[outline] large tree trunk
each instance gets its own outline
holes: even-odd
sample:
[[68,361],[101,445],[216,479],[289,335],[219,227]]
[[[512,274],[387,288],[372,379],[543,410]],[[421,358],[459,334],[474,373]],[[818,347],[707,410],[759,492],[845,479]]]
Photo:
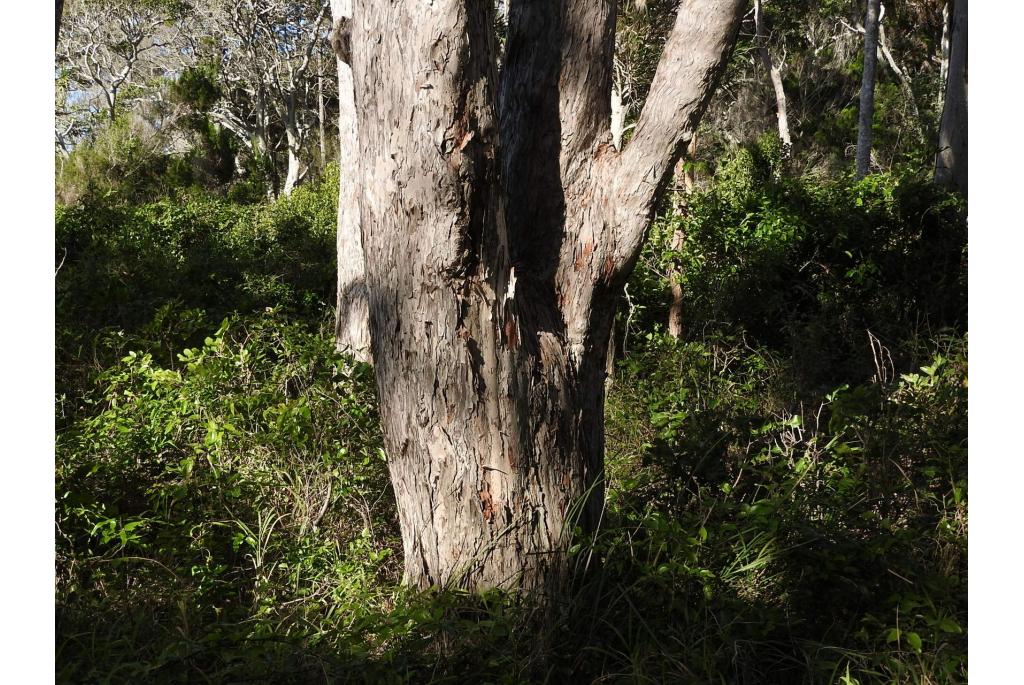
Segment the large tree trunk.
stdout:
[[432,3],[367,4],[356,7],[352,59],[358,119],[361,224],[370,306],[370,326],[383,429],[404,541],[406,581],[415,586],[452,585],[480,589],[497,586],[542,592],[557,588],[568,575],[567,545],[575,530],[594,531],[603,506],[603,415],[605,359],[616,299],[636,261],[656,203],[686,139],[698,122],[733,42],[744,0],[684,0],[632,141],[619,154],[610,143],[611,62],[615,12],[612,0],[511,3],[500,97],[497,91],[492,1],[437,0]]
[[371,362],[367,293],[365,279],[358,190],[359,182],[358,143],[356,131],[356,114],[352,70],[350,65],[352,0],[331,0],[332,20],[331,44],[337,59],[339,112],[339,194],[337,232],[337,290],[335,338],[337,348],[351,354],[360,361]]
[[950,51],[943,109],[940,125],[939,146],[935,166],[935,181],[952,188],[967,196],[968,121],[967,87],[967,0],[954,0],[951,23]]
[[874,97],[877,57],[880,0],[867,0],[867,9],[866,13],[862,83],[859,103],[858,136],[856,155],[856,175],[860,179],[869,173],[872,142],[872,129],[874,113]]

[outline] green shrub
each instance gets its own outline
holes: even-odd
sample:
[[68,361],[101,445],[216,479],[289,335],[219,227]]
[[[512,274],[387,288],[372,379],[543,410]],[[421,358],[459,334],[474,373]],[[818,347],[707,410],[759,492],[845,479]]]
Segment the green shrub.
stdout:
[[[605,562],[602,585],[625,585],[628,601],[609,593],[620,613],[605,608],[610,626],[643,619],[665,653],[648,652],[645,657],[653,669],[676,663],[706,668],[688,677],[709,682],[722,673],[733,673],[732,682],[835,682],[847,671],[861,682],[966,682],[966,339],[943,339],[934,344],[931,359],[913,374],[836,389],[813,404],[795,403],[791,369],[764,350],[751,349],[741,341],[718,338],[684,343],[653,335],[620,366],[607,409],[609,526],[597,543]],[[667,675],[655,670],[644,674],[658,681]]]
[[[879,174],[857,181],[820,182],[773,177],[772,162],[763,152],[741,150],[733,160],[723,165],[710,191],[689,197],[681,211],[668,213],[657,222],[630,286],[633,299],[642,305],[638,328],[654,330],[667,318],[666,295],[670,278],[682,283],[687,336],[698,337],[710,328],[749,335],[761,343],[800,359],[798,369],[812,385],[823,389],[849,378],[867,378],[874,370],[873,358],[860,354],[869,332],[882,341],[900,368],[909,363],[916,340],[947,329],[963,331],[966,324],[966,224],[963,203],[924,180]],[[684,235],[681,249],[671,249],[674,232]]]
[[[302,637],[324,625],[337,626],[372,608],[379,581],[395,581],[396,524],[378,428],[371,371],[336,354],[329,337],[268,311],[256,317],[228,319],[201,347],[183,349],[173,363],[160,364],[149,353],[133,351],[101,373],[96,391],[85,398],[91,414],[57,436],[58,615],[60,679],[80,682],[133,677],[148,680],[184,658],[203,660],[204,645],[227,641],[239,649],[270,634]],[[225,669],[232,655],[220,654],[214,660]]]

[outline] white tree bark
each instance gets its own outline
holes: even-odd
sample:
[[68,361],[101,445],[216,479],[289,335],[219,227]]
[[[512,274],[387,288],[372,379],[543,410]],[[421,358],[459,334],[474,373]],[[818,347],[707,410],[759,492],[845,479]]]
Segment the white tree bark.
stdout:
[[940,72],[939,76],[941,85],[938,91],[936,110],[941,113],[944,106],[945,85],[947,81],[950,53],[950,32],[952,17],[950,10],[950,0],[943,3],[943,30],[940,45],[940,53],[939,57],[940,65]]
[[792,146],[788,121],[787,106],[787,101],[780,69],[774,64],[769,50],[767,37],[765,33],[762,0],[755,0],[754,5],[756,39],[761,60],[764,67],[768,73],[772,84],[776,103],[777,123],[779,135],[782,145],[784,158],[788,158],[791,152]]
[[354,89],[350,62],[351,42],[352,0],[331,0],[333,26],[331,42],[337,58],[339,115],[339,193],[337,235],[337,267],[338,271],[335,336],[337,349],[351,353],[359,361],[371,363],[368,305],[362,242],[358,188],[360,182]]
[[291,127],[286,127],[286,132],[287,168],[285,182],[282,192],[286,196],[290,195],[301,179],[303,175],[303,163],[301,157],[301,140],[298,134]]
[[625,124],[625,109],[621,94],[618,88],[613,85],[611,92],[611,128],[612,142],[616,150],[621,150]]

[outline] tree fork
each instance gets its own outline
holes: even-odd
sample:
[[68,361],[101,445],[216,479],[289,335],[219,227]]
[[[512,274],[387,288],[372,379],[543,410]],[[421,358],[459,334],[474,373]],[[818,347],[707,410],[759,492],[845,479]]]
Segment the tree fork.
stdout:
[[373,359],[380,394],[382,425],[403,535],[406,581],[415,586],[501,587],[542,594],[560,586],[568,571],[566,549],[575,528],[591,532],[599,523],[603,502],[603,418],[605,361],[616,299],[636,261],[658,199],[686,142],[697,124],[733,44],[745,4],[744,0],[684,0],[632,139],[619,154],[611,144],[610,95],[615,3],[607,0],[511,3],[500,93],[497,84],[492,2],[440,0],[433,3],[357,4],[352,29],[352,61],[358,129],[359,197]]

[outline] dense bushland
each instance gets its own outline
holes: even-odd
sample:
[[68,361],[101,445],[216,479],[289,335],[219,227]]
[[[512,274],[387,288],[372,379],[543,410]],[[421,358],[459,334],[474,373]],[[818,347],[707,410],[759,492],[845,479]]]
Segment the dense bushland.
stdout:
[[[57,209],[57,676],[61,682],[511,682],[966,683],[966,230],[962,203],[912,176],[877,175],[860,182],[787,179],[764,144],[741,150],[721,165],[705,191],[680,199],[661,218],[620,313],[619,352],[607,407],[608,501],[600,534],[575,540],[576,584],[546,615],[498,594],[470,598],[453,589],[415,596],[400,588],[400,537],[378,429],[372,372],[335,351],[331,337],[336,179],[329,176],[273,203],[241,204],[193,188],[153,199],[96,191]],[[669,278],[683,283],[686,330],[679,341],[662,334]],[[676,229],[684,233],[682,248],[669,248]]]

